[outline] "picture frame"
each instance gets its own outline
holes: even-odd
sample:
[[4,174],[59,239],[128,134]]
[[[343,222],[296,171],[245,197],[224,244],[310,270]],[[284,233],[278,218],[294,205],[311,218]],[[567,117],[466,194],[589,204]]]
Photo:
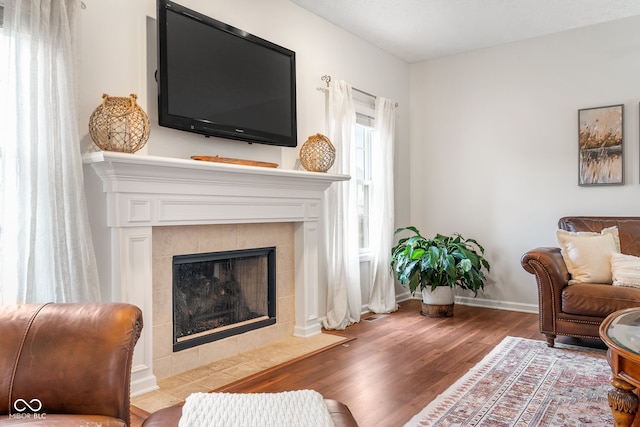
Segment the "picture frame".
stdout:
[[624,185],[624,152],[623,148],[624,136],[624,105],[619,104],[600,107],[582,109],[578,110],[579,148],[579,169],[578,182],[580,186],[607,185]]

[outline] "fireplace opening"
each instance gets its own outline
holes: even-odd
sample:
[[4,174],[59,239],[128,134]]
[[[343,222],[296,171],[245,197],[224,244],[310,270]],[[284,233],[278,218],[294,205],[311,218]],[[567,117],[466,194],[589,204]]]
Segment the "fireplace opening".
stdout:
[[276,324],[276,274],[275,263],[276,247],[173,256],[173,348],[174,352],[271,325]]

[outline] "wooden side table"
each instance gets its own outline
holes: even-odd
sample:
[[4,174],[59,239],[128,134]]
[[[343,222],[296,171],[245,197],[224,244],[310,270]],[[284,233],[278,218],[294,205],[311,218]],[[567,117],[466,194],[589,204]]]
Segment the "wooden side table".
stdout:
[[612,371],[611,383],[613,387],[608,394],[608,399],[616,427],[628,427],[633,425],[639,404],[637,393],[640,386],[640,308],[632,308],[614,312],[603,321],[599,329],[599,334],[601,338],[608,347],[607,358]]

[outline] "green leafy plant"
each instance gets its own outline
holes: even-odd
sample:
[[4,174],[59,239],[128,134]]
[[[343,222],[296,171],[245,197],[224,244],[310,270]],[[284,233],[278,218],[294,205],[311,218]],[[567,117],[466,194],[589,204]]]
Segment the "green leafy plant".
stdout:
[[490,265],[484,257],[484,248],[473,239],[466,239],[457,233],[452,236],[446,236],[439,234],[430,239],[422,236],[417,228],[410,226],[397,229],[395,234],[408,230],[415,234],[401,239],[392,249],[390,265],[396,277],[402,285],[408,286],[413,296],[417,290],[430,287],[432,291],[439,286],[459,287],[473,291],[476,297],[479,290],[483,290],[486,278],[483,268],[489,273]]

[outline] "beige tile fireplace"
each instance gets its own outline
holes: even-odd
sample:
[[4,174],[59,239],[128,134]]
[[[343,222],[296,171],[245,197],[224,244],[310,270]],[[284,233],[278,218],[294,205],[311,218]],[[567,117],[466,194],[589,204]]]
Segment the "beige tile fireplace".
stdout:
[[[153,247],[153,371],[158,380],[223,359],[246,351],[284,339],[293,335],[295,307],[294,294],[294,223],[264,223],[262,224],[240,224],[154,227],[152,231]],[[277,319],[276,324],[177,352],[172,351],[172,259],[174,255],[179,255],[258,248],[261,247],[276,247],[276,295]]]
[[[320,333],[323,313],[319,313],[318,266],[320,235],[318,224],[324,192],[333,182],[348,180],[350,176],[236,165],[102,151],[84,154],[85,188],[103,300],[129,302],[142,308],[145,325],[134,353],[131,388],[133,397],[157,389],[157,377],[163,377],[264,344],[270,335],[284,336],[292,331],[294,336],[309,337]],[[166,294],[166,266],[157,263],[158,258],[173,256],[170,252],[188,249],[238,247],[275,240],[284,255],[276,257],[287,279],[282,278],[278,267],[278,298],[282,297],[276,324],[241,338],[227,339],[217,345],[205,345],[200,349],[191,349],[169,355],[164,343],[167,333],[167,313],[163,311],[170,294]]]

